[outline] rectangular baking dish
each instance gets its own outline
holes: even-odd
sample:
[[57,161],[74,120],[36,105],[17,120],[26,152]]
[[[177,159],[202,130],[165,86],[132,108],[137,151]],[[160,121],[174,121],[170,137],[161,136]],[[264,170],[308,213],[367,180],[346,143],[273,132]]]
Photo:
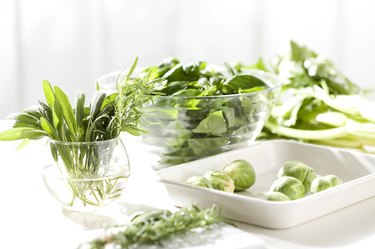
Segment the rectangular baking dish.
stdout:
[[[325,146],[312,145],[288,140],[273,140],[269,141],[258,142],[249,147],[224,153],[172,167],[161,170],[157,172],[160,181],[165,184],[167,191],[176,206],[188,206],[192,204],[208,207],[214,204],[220,205],[224,216],[230,219],[246,223],[274,229],[281,229],[290,228],[329,213],[369,198],[375,195],[375,156],[359,152]],[[284,202],[276,202],[263,200],[258,198],[259,194],[268,190],[274,180],[281,165],[288,160],[297,160],[303,162],[313,168],[317,174],[322,175],[332,174],[336,175],[342,180],[343,184],[315,194],[309,195],[300,199]],[[243,192],[229,193],[217,190],[196,187],[185,184],[187,178],[194,175],[200,175],[209,170],[220,170],[228,163],[237,159],[244,159],[249,161],[253,166],[256,172],[256,183],[248,190]]]

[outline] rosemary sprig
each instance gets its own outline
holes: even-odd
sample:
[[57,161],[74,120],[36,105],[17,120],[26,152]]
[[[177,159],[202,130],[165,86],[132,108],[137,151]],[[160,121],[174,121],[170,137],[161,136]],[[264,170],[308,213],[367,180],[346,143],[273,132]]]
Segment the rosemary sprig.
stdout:
[[106,248],[107,245],[112,245],[116,248],[126,249],[133,248],[140,245],[155,245],[160,244],[162,240],[169,239],[177,235],[184,234],[196,228],[208,229],[213,225],[226,221],[220,214],[219,208],[215,205],[210,208],[202,209],[194,205],[191,206],[174,212],[166,210],[161,210],[144,213],[132,219],[130,223],[115,233],[94,240],[87,244],[81,246],[80,248],[99,249]]

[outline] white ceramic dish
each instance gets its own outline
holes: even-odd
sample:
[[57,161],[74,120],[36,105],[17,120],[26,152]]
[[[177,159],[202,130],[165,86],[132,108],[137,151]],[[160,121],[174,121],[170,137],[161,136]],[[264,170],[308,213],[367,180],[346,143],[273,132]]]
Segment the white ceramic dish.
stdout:
[[[210,206],[215,203],[222,207],[223,215],[229,219],[274,229],[283,229],[292,227],[366,199],[375,195],[375,156],[363,153],[329,147],[305,144],[293,141],[279,140],[274,140],[257,143],[247,148],[228,152],[157,171],[157,174],[161,182],[165,183],[168,193],[176,206],[187,206],[193,204],[204,206]],[[277,172],[282,164],[288,160],[299,160],[314,168],[318,175],[334,174],[342,179],[343,184],[333,188],[292,201],[284,202],[275,202],[262,200],[255,197],[261,193],[268,190],[271,184],[276,178]],[[187,178],[194,175],[201,175],[208,170],[216,169],[220,170],[228,163],[236,159],[246,159],[254,166],[257,176],[256,183],[249,190],[238,193],[228,193],[212,189],[195,187],[184,184]]]

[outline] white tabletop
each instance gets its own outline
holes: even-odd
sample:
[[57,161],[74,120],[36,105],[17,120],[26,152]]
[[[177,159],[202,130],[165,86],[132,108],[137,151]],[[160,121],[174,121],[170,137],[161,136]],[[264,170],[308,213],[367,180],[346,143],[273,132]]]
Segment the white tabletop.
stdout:
[[[45,143],[41,141],[33,141],[27,147],[16,151],[19,141],[14,142],[0,142],[0,165],[1,169],[0,188],[0,227],[1,231],[0,248],[36,248],[40,249],[49,248],[60,249],[76,248],[79,244],[92,236],[90,218],[77,220],[70,214],[63,211],[45,189],[40,173],[43,162],[43,155],[45,151]],[[290,229],[280,230],[273,230],[240,223],[235,224],[241,229],[263,239],[266,244],[265,248],[273,249],[278,248],[296,249],[327,248],[374,248],[375,242],[375,198],[369,199],[306,223]],[[132,169],[130,181],[120,204],[124,212],[130,213],[148,208],[175,208],[163,185],[157,182],[154,170],[150,166],[155,159],[141,142],[139,138],[125,135],[124,142],[128,152]],[[0,120],[0,130],[4,130],[10,123]]]

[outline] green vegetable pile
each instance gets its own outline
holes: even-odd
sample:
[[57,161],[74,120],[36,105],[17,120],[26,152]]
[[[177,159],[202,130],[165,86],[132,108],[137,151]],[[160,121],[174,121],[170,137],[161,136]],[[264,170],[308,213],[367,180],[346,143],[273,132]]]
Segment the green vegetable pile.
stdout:
[[225,68],[215,67],[204,62],[183,63],[173,58],[164,61],[159,65],[146,68],[143,73],[154,79],[161,80],[155,86],[154,90],[163,96],[154,99],[153,104],[143,109],[148,115],[144,117],[149,124],[143,128],[149,133],[144,134],[144,139],[147,143],[161,147],[161,163],[163,165],[173,165],[197,159],[237,147],[241,144],[254,139],[259,132],[264,121],[264,117],[269,109],[276,93],[269,91],[261,91],[272,87],[270,83],[259,77],[248,73],[238,71],[227,64]]
[[250,66],[236,65],[241,69],[255,68],[277,74],[283,83],[282,92],[278,102],[272,110],[259,139],[288,138],[300,140],[306,142],[353,148],[365,150],[375,145],[375,103],[368,100],[361,96],[364,91],[339,72],[331,61],[308,48],[291,41],[290,46],[290,54],[278,56],[269,62],[259,60],[257,64]]
[[122,227],[117,228],[118,231],[94,240],[89,243],[85,244],[80,247],[82,249],[103,249],[112,246],[115,248],[124,249],[135,248],[141,245],[162,245],[162,241],[177,235],[181,235],[198,228],[203,229],[210,229],[213,225],[225,222],[225,220],[220,214],[219,209],[215,206],[206,209],[202,209],[196,206],[192,206],[173,212],[166,210],[162,210],[144,213],[133,218],[129,224]]
[[181,96],[185,97],[206,96],[226,95],[230,94],[245,93],[257,91],[265,89],[267,86],[263,81],[251,75],[244,73],[240,73],[228,64],[225,65],[226,69],[211,66],[206,62],[199,61],[190,63],[181,63],[177,58],[167,58],[157,66],[153,66],[149,67],[144,70],[152,79],[163,79],[155,88],[155,90],[167,96]]
[[261,196],[262,199],[273,201],[283,201],[294,200],[299,199],[307,195],[316,193],[338,185],[342,183],[340,179],[337,176],[333,175],[320,176],[316,174],[312,168],[303,163],[299,161],[286,161],[279,170],[277,175],[277,179],[273,182],[268,192],[263,193]]
[[205,172],[202,176],[192,176],[187,179],[186,183],[190,185],[199,187],[216,189],[227,192],[244,191],[248,189],[255,184],[256,176],[255,171],[253,167],[248,161],[242,159],[238,159],[231,162],[224,167],[223,170],[213,170]]

